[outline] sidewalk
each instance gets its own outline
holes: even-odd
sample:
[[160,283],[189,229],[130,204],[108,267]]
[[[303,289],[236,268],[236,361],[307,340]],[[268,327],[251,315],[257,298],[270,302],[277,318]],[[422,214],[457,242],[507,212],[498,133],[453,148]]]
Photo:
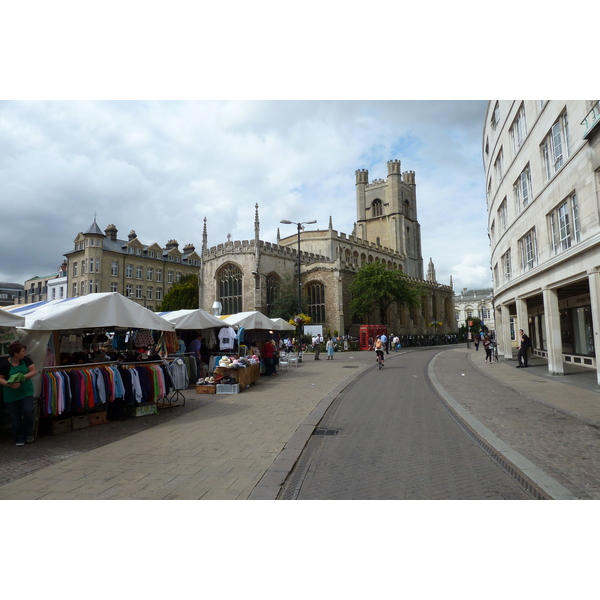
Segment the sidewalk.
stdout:
[[[333,361],[327,361],[325,355],[317,362],[312,355],[306,355],[303,363],[270,378],[262,377],[257,384],[236,395],[197,395],[193,389],[185,391],[186,403],[202,402],[202,407],[177,418],[109,444],[72,457],[0,486],[0,499],[247,499],[269,467],[272,487],[267,479],[261,486],[260,492],[270,498],[278,488],[273,477],[279,467],[291,469],[290,453],[300,452],[313,430],[305,425],[308,418],[316,423],[334,398],[357,377],[374,365],[373,354],[364,352],[337,352]],[[11,452],[27,452],[32,446],[10,448]]]
[[[307,355],[303,364],[270,378],[262,377],[257,384],[236,395],[197,395],[194,390],[186,390],[186,402],[200,406],[178,417],[174,407],[172,417],[159,425],[66,459],[0,486],[0,499],[274,499],[324,412],[339,393],[375,364],[373,353],[363,352],[336,353],[333,362]],[[578,498],[600,498],[600,398],[594,372],[570,366],[563,377],[549,376],[543,359],[532,358],[529,369],[515,369],[516,361],[484,364],[484,354],[461,346],[444,346],[434,361],[432,371],[445,394],[497,436],[508,449],[516,451],[543,470]],[[31,446],[6,448],[7,452],[26,459],[26,453],[34,450],[35,443]],[[389,354],[388,360],[401,360],[404,352],[434,350],[428,347]]]

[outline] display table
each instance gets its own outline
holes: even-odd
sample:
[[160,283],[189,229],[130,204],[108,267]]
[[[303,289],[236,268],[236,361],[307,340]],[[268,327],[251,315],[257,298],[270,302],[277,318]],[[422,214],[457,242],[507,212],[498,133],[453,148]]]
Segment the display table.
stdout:
[[244,368],[238,368],[216,367],[214,373],[218,375],[222,374],[229,377],[235,378],[239,386],[239,392],[241,392],[249,385],[254,383],[260,379],[260,364],[254,364]]

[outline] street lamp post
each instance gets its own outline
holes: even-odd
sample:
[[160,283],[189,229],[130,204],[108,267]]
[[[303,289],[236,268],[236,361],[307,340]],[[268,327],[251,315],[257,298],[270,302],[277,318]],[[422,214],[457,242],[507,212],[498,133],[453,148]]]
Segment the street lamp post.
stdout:
[[304,222],[294,222],[287,220],[281,220],[280,223],[285,224],[293,224],[297,225],[297,273],[298,287],[297,310],[299,315],[302,311],[301,306],[301,283],[300,279],[301,269],[300,244],[300,234],[302,225],[309,224],[313,224],[318,222],[316,220],[312,220]]

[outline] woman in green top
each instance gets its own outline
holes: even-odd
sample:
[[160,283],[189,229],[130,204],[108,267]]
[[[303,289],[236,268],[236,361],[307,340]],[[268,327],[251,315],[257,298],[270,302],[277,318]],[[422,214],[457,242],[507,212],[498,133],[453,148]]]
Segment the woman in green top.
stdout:
[[10,417],[16,445],[20,446],[34,441],[34,413],[33,384],[31,380],[36,374],[36,368],[31,359],[25,355],[26,346],[19,342],[12,342],[8,348],[9,358],[0,361],[0,384],[3,388],[4,404]]

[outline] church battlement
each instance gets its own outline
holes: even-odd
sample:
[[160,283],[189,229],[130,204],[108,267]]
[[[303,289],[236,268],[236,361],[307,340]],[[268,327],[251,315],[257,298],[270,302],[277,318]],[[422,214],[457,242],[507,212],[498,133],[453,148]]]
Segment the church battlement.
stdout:
[[[204,259],[211,259],[219,257],[245,253],[254,253],[256,249],[256,240],[235,240],[220,244],[212,247],[205,250],[202,255]],[[295,248],[259,240],[258,247],[261,251],[272,256],[277,256],[297,260],[297,249]],[[314,262],[331,261],[328,257],[311,252],[307,252],[301,251],[301,260],[305,262]]]

